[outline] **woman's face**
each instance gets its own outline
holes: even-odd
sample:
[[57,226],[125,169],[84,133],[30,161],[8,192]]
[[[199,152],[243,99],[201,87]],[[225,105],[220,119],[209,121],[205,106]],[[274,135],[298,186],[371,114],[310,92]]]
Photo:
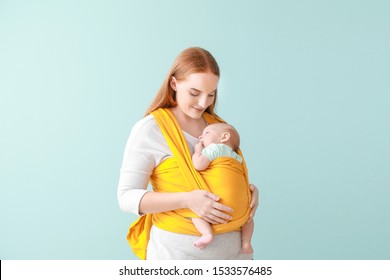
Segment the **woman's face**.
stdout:
[[176,92],[176,99],[177,105],[182,113],[191,118],[195,119],[199,119],[203,113],[214,101],[218,85],[219,77],[212,73],[209,72],[205,73],[194,73],[189,75],[185,80],[178,81],[172,76],[171,85],[172,89]]

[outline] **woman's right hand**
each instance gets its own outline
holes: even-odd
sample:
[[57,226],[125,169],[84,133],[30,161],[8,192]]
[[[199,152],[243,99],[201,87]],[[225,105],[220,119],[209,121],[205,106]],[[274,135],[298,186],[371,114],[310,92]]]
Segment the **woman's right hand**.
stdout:
[[218,202],[220,198],[216,195],[212,193],[202,190],[193,190],[195,191],[188,192],[186,196],[186,208],[190,209],[201,218],[205,220],[211,224],[219,224],[226,223],[232,219],[232,217],[224,212],[233,212],[233,209]]

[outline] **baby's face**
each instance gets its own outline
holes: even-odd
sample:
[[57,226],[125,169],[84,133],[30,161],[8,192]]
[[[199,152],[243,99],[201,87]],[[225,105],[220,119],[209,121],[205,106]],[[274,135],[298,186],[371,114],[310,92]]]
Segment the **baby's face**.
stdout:
[[219,125],[217,124],[213,124],[208,126],[203,130],[203,131],[202,135],[199,138],[200,142],[202,143],[203,147],[207,147],[209,145],[213,143],[217,143],[217,144],[221,142],[220,140],[221,138],[222,132]]

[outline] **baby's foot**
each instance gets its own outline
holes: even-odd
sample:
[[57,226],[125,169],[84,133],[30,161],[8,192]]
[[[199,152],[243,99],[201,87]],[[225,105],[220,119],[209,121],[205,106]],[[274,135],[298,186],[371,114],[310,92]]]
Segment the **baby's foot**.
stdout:
[[203,234],[198,240],[194,242],[194,246],[200,249],[204,249],[207,245],[211,243],[213,239],[213,235],[211,234]]
[[246,242],[243,242],[242,244],[241,253],[244,254],[253,254],[254,251],[250,243]]

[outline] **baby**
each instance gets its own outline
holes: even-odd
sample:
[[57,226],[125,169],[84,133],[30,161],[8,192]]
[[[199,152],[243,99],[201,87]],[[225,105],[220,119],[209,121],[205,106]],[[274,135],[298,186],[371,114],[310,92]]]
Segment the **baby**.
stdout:
[[[199,136],[200,141],[194,148],[194,153],[192,159],[195,168],[199,171],[205,170],[213,160],[219,157],[230,157],[242,162],[241,156],[237,154],[240,142],[240,138],[238,133],[234,127],[225,123],[216,123],[207,126],[200,137]],[[195,247],[202,249],[212,242],[213,238],[212,226],[206,221],[200,218],[192,218],[193,223],[197,229],[202,235],[194,244]],[[253,249],[251,245],[251,240],[254,228],[253,220],[252,220],[241,227],[242,233],[242,244],[241,253],[246,254],[253,253]]]

